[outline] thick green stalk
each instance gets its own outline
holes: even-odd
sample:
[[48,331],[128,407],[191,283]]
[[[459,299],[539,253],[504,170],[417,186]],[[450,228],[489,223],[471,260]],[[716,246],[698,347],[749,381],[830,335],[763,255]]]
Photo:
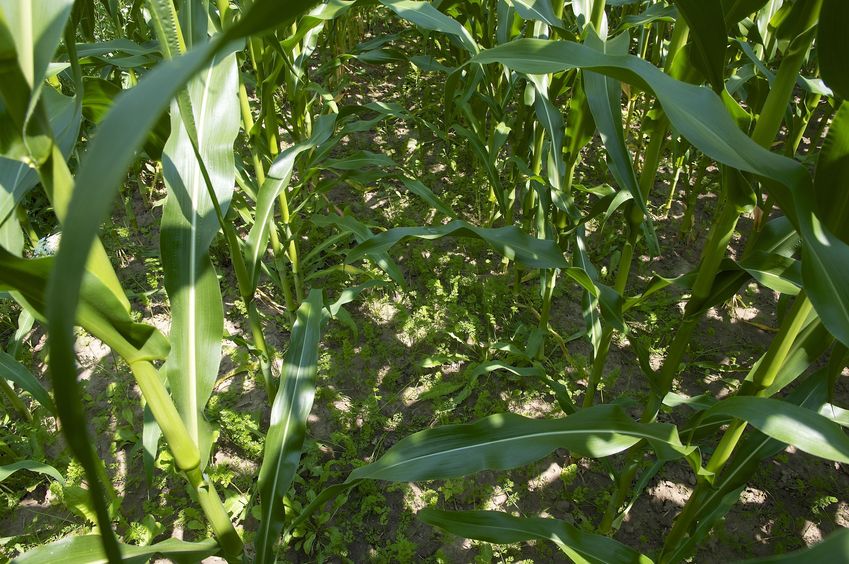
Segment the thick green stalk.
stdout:
[[[784,363],[795,339],[804,326],[806,320],[812,309],[812,305],[802,291],[797,298],[793,308],[781,327],[754,373],[751,385],[745,386],[741,391],[752,395],[761,396],[771,386]],[[746,425],[744,421],[736,420],[728,429],[715,450],[706,468],[710,471],[716,473],[721,469],[730,457]]]
[[292,277],[294,282],[295,296],[299,305],[303,300],[303,283],[300,271],[300,264],[297,246],[291,227],[291,220],[287,194],[285,189],[280,191],[279,199],[279,203],[281,211],[281,219],[283,224],[284,234],[288,242],[288,256],[290,261]]
[[225,553],[232,562],[238,559],[242,549],[242,542],[219,498],[211,482],[200,470],[200,457],[198,449],[187,429],[161,379],[157,370],[148,360],[130,361],[130,367],[145,400],[161,430],[178,469],[184,473],[197,494],[199,503]]
[[805,24],[802,29],[809,30],[797,36],[792,42],[780,64],[779,68],[752,134],[752,139],[764,147],[769,147],[779,130],[796,82],[796,78],[806,57],[814,35],[812,29],[819,16],[822,0],[810,0],[806,3]]
[[243,549],[243,543],[237,531],[233,526],[229,516],[212,482],[207,476],[197,469],[187,475],[190,482],[194,488],[198,498],[198,502],[211,526],[225,557],[228,562],[240,562]]
[[591,16],[591,22],[593,26],[596,30],[600,30],[603,19],[606,1],[607,0],[595,0],[593,4]]
[[704,249],[690,298],[687,303],[682,321],[669,348],[665,359],[658,376],[657,393],[651,395],[648,405],[642,416],[642,422],[653,421],[657,414],[663,397],[670,391],[675,376],[690,342],[692,334],[700,319],[699,312],[710,293],[720,263],[725,256],[729,242],[735,230],[740,213],[735,203],[730,200],[728,193],[731,182],[738,182],[733,177],[736,173],[723,168],[723,201],[716,216]]
[[[249,101],[244,83],[240,79],[239,90],[240,111],[244,129],[249,141],[251,140],[251,133],[255,125],[250,108]],[[258,152],[252,149],[251,152],[252,161],[258,185],[262,185],[265,180],[265,173]],[[254,143],[248,143],[252,146]]]
[[[269,221],[269,232],[276,270],[287,307],[287,311],[291,323],[293,313],[297,308],[297,304],[293,298],[287,270],[282,259],[283,250],[280,242],[276,224],[272,217]],[[244,83],[240,82],[239,88],[240,110],[245,131],[250,138],[250,133],[253,129],[254,124]],[[251,154],[257,182],[260,187],[265,181],[266,175],[258,152],[252,149]],[[265,379],[270,382],[270,377]]]
[[[795,340],[803,328],[812,310],[812,305],[802,291],[796,299],[793,307],[752,375],[752,381],[745,383],[740,392],[744,395],[763,396],[765,391],[771,386],[784,363]],[[710,490],[711,484],[702,478],[675,523],[664,544],[664,552],[674,548],[680,543],[687,532],[700,507],[699,500]],[[734,420],[726,430],[706,466],[706,470],[718,474],[732,455],[748,424],[742,420]]]
[[[646,150],[644,163],[639,180],[639,186],[644,198],[647,199],[655,180],[669,123],[664,113],[652,121],[648,130],[649,144]],[[644,219],[638,208],[632,202],[629,206],[629,236],[621,254],[616,277],[615,288],[620,294],[624,293],[632,263],[634,248],[639,231],[639,225]],[[595,357],[584,401],[585,408],[591,406],[606,363],[613,331],[605,329],[602,334],[600,345]],[[676,23],[670,43],[665,68],[669,70],[675,55],[686,43],[689,33],[689,27],[683,19],[679,19]]]
[[803,137],[810,120],[813,116],[813,112],[819,104],[822,97],[818,94],[812,96],[803,103],[804,114],[793,120],[792,134],[785,141],[785,156],[792,158],[794,157]]
[[[697,314],[709,295],[720,262],[724,258],[728,243],[733,235],[739,216],[738,208],[728,197],[732,182],[737,182],[736,173],[723,167],[723,193],[719,212],[715,215],[712,227],[703,251],[697,276],[680,325],[669,347],[663,364],[657,376],[658,381],[641,418],[644,423],[653,421],[659,411],[663,397],[670,391],[674,380],[700,318]],[[627,494],[639,466],[638,462],[632,461],[620,475],[617,487],[599,526],[599,531],[605,534],[609,532],[616,514]],[[640,448],[636,445],[628,450]]]
[[686,197],[686,206],[683,218],[682,218],[679,232],[683,234],[686,233],[691,233],[694,223],[695,209],[697,198],[708,178],[706,171],[708,165],[708,161],[706,157],[702,156],[696,163],[696,169],[695,180],[693,181],[692,186],[688,186]]
[[155,367],[148,361],[129,362],[131,370],[146,402],[158,424],[173,455],[177,468],[188,474],[200,466],[200,458],[198,448],[188,431],[168,392],[165,388]]

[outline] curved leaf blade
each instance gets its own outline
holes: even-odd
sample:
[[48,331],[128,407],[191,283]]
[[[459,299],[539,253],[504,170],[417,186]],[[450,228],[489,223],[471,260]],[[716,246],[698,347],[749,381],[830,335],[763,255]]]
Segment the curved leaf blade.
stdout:
[[289,348],[285,356],[280,385],[272,405],[270,425],[265,441],[265,448],[258,480],[258,489],[261,500],[261,520],[255,539],[257,563],[274,562],[276,544],[283,527],[283,497],[291,485],[298,467],[305,437],[307,420],[314,400],[321,325],[323,318],[323,300],[321,290],[313,289],[297,311],[297,318],[292,330]]
[[429,508],[420,511],[417,515],[424,522],[463,537],[499,544],[517,543],[532,540],[546,540],[554,542],[574,561],[598,564],[651,564],[651,559],[617,541],[603,536],[582,531],[562,520],[533,517],[516,517],[502,512],[492,511],[445,511]]
[[[12,560],[16,564],[100,564],[108,562],[101,548],[102,539],[100,535],[84,535],[67,537],[46,545],[40,546]],[[217,543],[211,539],[198,542],[189,542],[173,538],[148,546],[137,546],[120,543],[119,546],[124,564],[141,564],[147,562],[157,554],[177,562],[198,562],[205,558],[216,554],[219,550]]]
[[53,467],[49,465],[31,460],[23,460],[8,465],[0,466],[0,483],[19,470],[26,470],[50,476],[52,478],[64,486],[65,481],[61,474]]
[[632,420],[620,407],[612,405],[599,405],[560,419],[530,419],[510,413],[493,415],[470,424],[446,425],[419,432],[403,439],[394,445],[376,462],[356,469],[350,474],[346,482],[362,479],[375,479],[395,481],[415,481],[453,478],[488,469],[499,470],[511,469],[542,458],[557,448],[566,448],[583,456],[604,457],[620,452],[644,439],[648,440],[663,458],[691,455],[695,448],[682,445],[675,426],[658,423],[639,423]]
[[565,268],[569,266],[554,241],[532,238],[514,226],[495,228],[480,228],[461,220],[455,220],[445,225],[433,227],[394,228],[379,234],[363,242],[348,253],[347,260],[350,263],[368,254],[385,251],[404,239],[413,238],[432,240],[447,236],[479,238],[505,257],[531,267],[544,268]]
[[47,391],[29,370],[25,367],[12,356],[0,350],[0,376],[10,380],[22,389],[28,392],[35,400],[49,411],[55,415],[56,409],[53,400]]
[[705,418],[717,414],[744,420],[768,436],[785,443],[795,446],[799,449],[815,456],[838,462],[849,463],[849,439],[837,424],[816,412],[787,402],[770,398],[738,396],[722,400],[704,412]]

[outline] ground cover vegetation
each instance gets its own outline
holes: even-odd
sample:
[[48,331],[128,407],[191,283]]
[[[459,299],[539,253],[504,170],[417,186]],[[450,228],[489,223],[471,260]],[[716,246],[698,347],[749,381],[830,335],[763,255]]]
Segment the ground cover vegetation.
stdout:
[[849,414],[849,213],[849,4],[841,0],[239,0],[0,0],[0,418],[0,555],[15,562],[273,561],[487,562],[494,561],[671,562],[752,559],[849,561]]

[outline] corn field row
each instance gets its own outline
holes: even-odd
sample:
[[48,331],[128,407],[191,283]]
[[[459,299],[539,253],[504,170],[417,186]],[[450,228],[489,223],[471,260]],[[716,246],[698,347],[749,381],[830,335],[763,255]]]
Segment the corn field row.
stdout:
[[[452,535],[489,543],[552,543],[559,557],[577,562],[690,562],[763,466],[790,450],[828,461],[838,473],[849,465],[845,387],[849,349],[849,2],[833,0],[0,0],[0,298],[15,323],[0,335],[0,404],[9,429],[21,422],[58,433],[82,475],[81,498],[89,522],[82,533],[5,553],[14,562],[143,562],[159,557],[194,563],[215,555],[229,562],[310,561],[307,548],[291,549],[314,514],[339,506],[367,482],[421,483],[526,467],[556,452],[595,461],[606,472],[605,503],[589,526],[507,510],[421,508],[415,517]],[[489,374],[544,387],[552,404],[544,418],[495,411],[473,421],[426,426],[394,443],[363,453],[344,479],[293,503],[314,406],[323,338],[330,326],[357,327],[356,304],[372,295],[402,295],[410,285],[403,249],[418,244],[434,264],[446,249],[470,242],[506,291],[493,293],[481,282],[482,303],[502,303],[528,311],[533,323],[499,328],[479,358],[465,359],[457,404],[489,385]],[[96,446],[76,345],[83,336],[101,341],[133,379],[143,426],[131,471],[152,475],[157,458],[168,452],[175,492],[198,513],[200,535],[187,541],[163,530],[143,544],[130,542],[113,478]],[[262,449],[245,503],[236,507],[210,472],[222,439],[209,416],[231,340],[249,361],[249,377],[262,395]],[[770,335],[725,394],[686,394],[687,364],[706,318],[753,287],[769,297]],[[156,278],[169,316],[167,326],[154,325],[122,279],[114,216],[133,226],[139,212],[157,216]],[[614,538],[653,478],[678,463],[692,476],[692,491],[649,555]],[[364,202],[338,198],[339,187],[357,188],[344,194],[404,193],[425,220],[378,225],[354,213]],[[0,440],[0,482],[65,481],[48,454],[29,458]],[[639,275],[640,264],[675,254],[659,223],[698,243],[698,263],[686,272]],[[414,82],[408,106],[382,99],[353,68],[397,68]],[[849,532],[840,527],[817,544],[773,559],[849,562]],[[623,350],[642,376],[629,382],[629,401],[607,391],[613,349]],[[662,300],[675,306],[670,332],[648,334],[638,319]],[[413,141],[406,156],[351,142],[404,130]],[[564,335],[558,317],[564,294],[579,296],[580,323]],[[455,175],[441,191],[426,183],[426,154]],[[577,343],[589,351],[580,381],[567,378],[562,369]],[[34,360],[32,335],[47,335],[43,378]],[[240,334],[234,338],[226,295],[237,294]],[[282,348],[272,334],[280,323],[288,329]],[[705,218],[697,217],[701,201],[714,202]],[[721,353],[731,357],[737,345],[728,338]],[[846,490],[829,493],[849,503]]]

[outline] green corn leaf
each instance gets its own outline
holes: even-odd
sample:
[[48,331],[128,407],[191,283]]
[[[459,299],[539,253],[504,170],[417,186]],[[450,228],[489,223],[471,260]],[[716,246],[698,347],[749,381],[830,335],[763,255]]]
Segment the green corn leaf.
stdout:
[[350,155],[337,159],[328,159],[321,165],[325,168],[346,171],[357,171],[371,167],[385,167],[394,168],[397,164],[390,158],[382,153],[377,153],[365,150],[357,151]]
[[660,3],[651,4],[642,12],[638,14],[630,14],[623,17],[616,31],[618,32],[635,27],[639,27],[657,22],[674,22],[678,16],[678,12],[675,6],[666,6]]
[[845,463],[849,462],[849,439],[839,426],[816,412],[784,401],[769,398],[740,396],[722,400],[704,412],[704,416],[721,415],[744,420],[765,434],[779,441],[792,445],[805,452],[829,460]]
[[845,33],[849,23],[849,3],[842,0],[823,0],[817,31],[817,56],[822,78],[835,94],[844,100],[849,99],[849,67],[845,55],[849,49],[849,36]]
[[512,4],[519,16],[524,19],[538,21],[546,24],[552,27],[564,29],[565,25],[561,19],[557,17],[552,7],[552,3],[548,0],[512,0]]
[[760,10],[768,0],[721,0],[722,7],[725,23],[729,28],[746,17]]
[[[30,190],[38,184],[38,175],[36,170],[18,160],[0,157],[0,223],[5,228],[11,228],[17,222],[11,217],[15,207]],[[60,146],[63,155],[69,155],[76,141],[81,118],[75,99],[60,94],[54,89],[49,87],[44,90],[43,95],[47,116],[54,138]],[[21,252],[0,240],[0,244],[18,256]]]
[[380,0],[381,4],[389,8],[400,17],[407,20],[423,29],[441,32],[455,37],[466,50],[473,54],[479,52],[479,47],[470,34],[459,22],[436,9],[430,2],[424,1],[400,0]]
[[261,257],[268,244],[270,226],[269,222],[273,220],[273,214],[279,193],[287,189],[292,176],[298,155],[319,145],[331,137],[336,120],[336,114],[328,114],[318,118],[310,138],[287,149],[280,153],[270,168],[265,183],[260,187],[255,215],[255,220],[247,239],[245,247],[246,261],[246,266],[252,278],[252,286],[257,286]]
[[[358,242],[361,243],[375,237],[370,228],[350,216],[314,216],[310,219],[314,224],[322,226],[333,225],[341,229],[352,233]],[[396,284],[403,287],[405,283],[403,274],[398,265],[394,262],[386,251],[377,251],[368,253],[369,258],[375,262]]]
[[348,254],[347,261],[352,262],[368,254],[387,250],[402,240],[410,237],[431,240],[446,236],[479,238],[505,257],[531,267],[544,268],[564,268],[568,266],[560,250],[553,241],[537,239],[526,235],[514,226],[498,228],[480,228],[461,220],[455,220],[447,224],[436,227],[424,227],[394,228],[368,239],[353,249]]
[[674,392],[669,392],[663,399],[663,404],[673,408],[684,405],[689,407],[697,411],[702,411],[710,407],[715,404],[717,400],[711,395],[707,393],[692,397]]
[[154,467],[159,451],[159,442],[163,432],[157,423],[149,405],[145,404],[143,412],[142,445],[143,451],[143,464],[146,482],[149,485],[153,484]]
[[745,560],[741,564],[791,563],[800,564],[808,562],[845,562],[849,553],[849,529],[840,528],[830,534],[822,541],[812,546],[781,555]]
[[431,191],[428,187],[418,180],[405,177],[401,177],[400,180],[409,191],[415,194],[434,209],[448,218],[451,219],[455,218],[457,214],[444,202]]
[[[637,204],[644,218],[644,225],[648,235],[647,242],[652,253],[657,256],[660,252],[652,221],[635,172],[630,154],[626,145],[622,122],[621,99],[621,86],[618,81],[597,73],[588,72],[582,77],[588,103],[606,151],[610,157],[609,166],[619,185],[629,193]],[[605,42],[590,27],[584,44],[600,51],[618,55],[627,54],[630,37],[626,32]]]
[[386,282],[381,280],[370,280],[362,284],[343,290],[340,294],[336,301],[331,303],[322,309],[323,322],[325,322],[335,317],[342,311],[343,306],[355,300],[361,293],[367,289],[386,285]]
[[708,156],[736,169],[753,173],[768,179],[770,194],[798,229],[803,241],[803,278],[809,297],[828,328],[844,344],[849,343],[849,270],[839,266],[849,263],[849,246],[834,235],[815,213],[815,204],[809,175],[799,163],[766,150],[741,132],[718,96],[707,89],[677,81],[647,62],[632,56],[615,56],[604,54],[572,42],[521,39],[485,51],[474,57],[472,62],[485,63],[498,62],[520,72],[540,74],[556,72],[572,68],[583,68],[615,77],[654,92],[670,121],[680,134]]
[[[83,78],[84,88],[84,95],[82,101],[82,113],[87,119],[99,124],[105,117],[112,106],[115,98],[122,93],[123,89],[111,82],[95,77],[88,76]],[[170,120],[168,115],[164,114],[156,123],[154,127],[148,132],[144,146],[144,150],[151,159],[161,160],[163,146],[170,135]]]
[[280,385],[272,405],[270,425],[266,438],[262,465],[259,472],[258,489],[261,501],[261,519],[255,538],[257,563],[275,562],[276,545],[283,527],[283,498],[293,481],[300,459],[306,432],[307,419],[311,410],[314,398],[323,304],[322,291],[314,289],[310,291],[307,300],[299,307],[290,342],[284,361]]
[[0,13],[6,22],[13,38],[19,67],[31,89],[30,104],[30,112],[36,102],[50,63],[55,53],[71,11],[73,0],[33,0],[25,2],[14,0],[1,0],[0,5]]
[[332,0],[332,1],[320,4],[298,19],[294,33],[281,42],[284,49],[292,49],[298,45],[309,32],[323,25],[328,21],[335,19],[343,15],[355,4],[355,0]]
[[26,391],[40,404],[53,414],[56,413],[54,402],[47,391],[35,377],[34,375],[12,356],[0,350],[0,376],[13,382],[22,389]]
[[601,564],[631,564],[635,563],[648,564],[652,562],[649,558],[619,542],[603,536],[582,531],[565,521],[535,517],[516,517],[502,512],[492,511],[445,511],[429,508],[420,511],[417,515],[420,520],[459,536],[499,544],[505,544],[537,540],[545,540],[555,542],[573,561]]
[[[125,38],[111,40],[94,43],[82,43],[77,45],[77,55],[84,63],[87,58],[99,57],[111,54],[122,54],[128,56],[154,55],[159,53],[158,47],[154,44],[141,45]],[[114,65],[112,59],[104,59],[104,61]]]
[[[40,546],[12,560],[16,564],[102,564],[108,561],[101,548],[102,538],[99,534],[67,537],[46,545]],[[196,542],[189,542],[173,538],[148,546],[139,546],[124,544],[119,545],[123,563],[128,564],[143,564],[158,555],[179,563],[198,562],[217,553],[219,549],[217,543],[212,539]]]
[[843,241],[849,243],[849,191],[845,188],[849,180],[849,102],[842,101],[835,114],[817,160],[814,187],[818,208],[825,224]]
[[[163,211],[160,235],[160,246],[165,284],[171,307],[171,351],[164,368],[174,400],[190,434],[200,449],[203,468],[211,448],[211,431],[203,413],[218,375],[223,331],[223,311],[221,294],[216,274],[209,255],[209,246],[219,230],[219,223],[178,105],[173,102],[171,110],[171,133],[163,152],[163,177],[169,192]],[[239,130],[238,75],[235,55],[214,58],[188,86],[200,152],[222,212],[226,213],[232,196],[235,176],[233,145]]]
[[470,424],[447,425],[419,432],[399,441],[374,463],[355,469],[345,481],[350,482],[362,479],[374,479],[396,481],[415,481],[453,478],[485,470],[504,470],[518,467],[542,458],[557,448],[565,448],[582,456],[605,457],[622,451],[644,439],[648,440],[663,458],[691,455],[695,447],[686,447],[680,442],[676,428],[672,425],[656,423],[645,424],[633,421],[620,407],[612,405],[600,405],[580,411],[563,419],[530,419],[510,413],[493,415]]
[[25,470],[50,476],[64,486],[65,481],[61,474],[52,466],[42,463],[30,460],[22,460],[8,465],[0,466],[0,482],[2,482],[11,475],[20,470]]
[[[572,10],[577,20],[579,31],[583,34],[588,24],[592,23],[592,17],[596,4],[595,0],[572,0]],[[601,22],[595,22],[600,24],[597,31],[600,36],[605,38],[609,35],[608,30],[608,23],[606,11],[604,9],[605,5],[602,4]]]
[[533,81],[536,91],[534,101],[534,107],[538,121],[543,127],[549,139],[550,144],[549,148],[550,162],[548,177],[549,182],[554,189],[553,193],[558,195],[562,193],[562,178],[566,172],[563,160],[564,124],[562,116],[560,112],[548,98],[549,81],[547,76],[541,77],[532,75],[527,78]]
[[516,17],[516,11],[513,5],[506,0],[499,0],[497,4],[497,15],[496,40],[498,44],[505,43],[518,33],[518,20]]
[[622,314],[623,301],[621,296],[612,288],[594,280],[588,272],[582,268],[568,267],[564,272],[581,286],[597,300],[601,310],[602,315],[609,324],[618,331],[625,332],[627,329]]
[[778,292],[791,295],[798,294],[802,286],[802,275],[800,261],[774,253],[767,253],[756,251],[736,263],[761,284],[766,287]]
[[[129,361],[163,359],[170,349],[164,336],[151,326],[134,322],[123,306],[112,293],[98,278],[90,274],[85,274],[79,296],[80,306],[77,312],[76,322]],[[0,289],[18,291],[32,314],[41,320],[46,319],[46,289],[49,277],[53,271],[54,258],[24,260],[9,253],[4,249],[0,249]]]
[[708,80],[717,92],[721,91],[724,87],[724,75],[727,46],[726,24],[721,3],[717,2],[696,0],[675,0],[675,5],[690,27],[691,44],[695,53],[690,57],[696,64],[701,72]]
[[567,122],[569,126],[566,131],[565,145],[568,162],[577,161],[580,157],[580,151],[591,139],[595,132],[595,125],[593,121],[592,113],[589,107],[586,93],[583,82],[583,76],[579,74],[576,79],[576,84],[569,102],[567,113]]

